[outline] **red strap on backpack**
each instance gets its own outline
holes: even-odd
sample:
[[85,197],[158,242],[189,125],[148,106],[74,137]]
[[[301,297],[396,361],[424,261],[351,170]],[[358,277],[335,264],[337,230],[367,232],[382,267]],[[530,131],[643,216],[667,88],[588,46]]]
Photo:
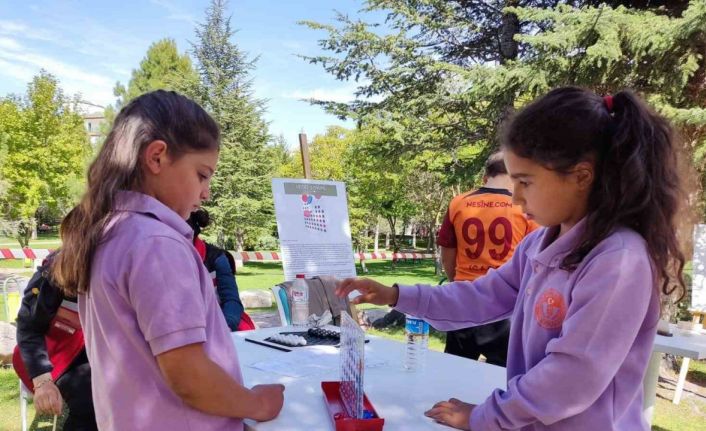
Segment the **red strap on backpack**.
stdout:
[[256,329],[255,323],[245,311],[243,311],[241,315],[241,318],[238,326],[236,330],[239,331],[245,331],[252,330]]
[[[49,329],[45,336],[45,340],[49,359],[53,366],[51,373],[52,379],[54,382],[65,373],[68,368],[83,349],[85,345],[84,337],[77,312],[70,307],[74,304],[64,301],[58,310],[57,314],[50,324]],[[20,354],[19,346],[15,346],[12,361],[15,372],[29,390],[34,392],[34,386]]]
[[203,261],[205,260],[206,256],[206,243],[198,237],[195,237],[194,240],[193,244],[202,260]]

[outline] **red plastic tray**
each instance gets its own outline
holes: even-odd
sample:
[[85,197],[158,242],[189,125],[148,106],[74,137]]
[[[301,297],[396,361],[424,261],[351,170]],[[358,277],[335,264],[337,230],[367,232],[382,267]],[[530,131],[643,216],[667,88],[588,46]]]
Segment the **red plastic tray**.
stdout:
[[324,395],[324,399],[326,403],[328,412],[336,431],[383,431],[384,419],[379,417],[374,407],[370,402],[366,394],[364,396],[364,409],[372,413],[373,417],[369,419],[358,419],[349,417],[346,412],[343,402],[340,396],[340,381],[323,381],[321,385]]

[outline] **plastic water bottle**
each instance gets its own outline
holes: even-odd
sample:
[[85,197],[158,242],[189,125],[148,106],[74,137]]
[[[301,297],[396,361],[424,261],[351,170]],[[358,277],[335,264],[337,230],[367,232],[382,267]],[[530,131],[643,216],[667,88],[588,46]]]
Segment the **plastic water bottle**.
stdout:
[[306,282],[304,274],[297,274],[291,290],[292,300],[291,314],[292,320],[292,325],[299,327],[306,327],[309,314],[309,292],[308,285]]
[[406,315],[406,323],[405,328],[407,343],[405,351],[404,368],[410,371],[414,371],[423,369],[425,365],[426,352],[428,348],[429,330],[429,324],[422,319],[410,315]]

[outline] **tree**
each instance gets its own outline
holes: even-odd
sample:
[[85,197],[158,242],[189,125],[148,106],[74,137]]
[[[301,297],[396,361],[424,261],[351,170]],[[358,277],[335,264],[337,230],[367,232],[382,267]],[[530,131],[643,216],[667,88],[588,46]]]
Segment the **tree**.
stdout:
[[171,90],[181,87],[184,81],[192,81],[196,79],[196,74],[188,54],[179,54],[176,43],[173,39],[165,38],[151,44],[137,69],[133,69],[127,87],[118,82],[113,91],[117,98],[116,107],[118,111],[132,99],[144,93],[160,89]]
[[[495,86],[492,94],[483,90],[474,91],[473,86],[484,80],[492,66],[511,63],[525,53],[525,48],[514,39],[515,34],[532,31],[536,28],[519,21],[515,13],[509,12],[504,7],[533,5],[545,7],[562,3],[556,0],[459,0],[449,1],[369,0],[365,11],[387,11],[387,18],[384,24],[353,20],[342,14],[336,15],[337,26],[308,21],[302,23],[313,29],[327,31],[327,38],[320,41],[320,46],[332,54],[303,58],[322,67],[340,80],[358,81],[357,100],[349,104],[312,100],[332,113],[374,125],[389,136],[394,136],[381,151],[400,154],[428,149],[448,152],[451,156],[448,172],[478,171],[494,145],[497,127],[514,103],[516,95],[512,89]],[[459,157],[459,150],[468,145],[480,148],[469,158]],[[475,71],[475,79],[470,80],[464,71]]]
[[[702,1],[692,1],[679,17],[653,11],[637,11],[621,7],[615,9],[608,7],[577,9],[558,8],[554,10],[525,9],[516,11],[525,20],[548,23],[547,31],[541,34],[522,36],[522,40],[533,47],[535,55],[522,66],[542,84],[537,87],[538,92],[557,85],[575,84],[592,88],[601,93],[614,92],[626,87],[635,89],[642,93],[655,108],[672,121],[680,130],[682,151],[694,164],[688,162],[681,167],[688,187],[683,210],[677,219],[677,233],[687,260],[691,253],[693,224],[703,217],[704,205],[703,189],[706,177],[706,4]],[[674,296],[662,298],[663,311],[668,317],[676,313],[675,298],[682,293],[678,288]],[[691,173],[696,167],[701,179],[695,182]]]
[[[447,202],[449,188],[444,183],[441,172],[445,165],[440,161],[446,159],[430,153],[422,154],[412,160],[390,159],[376,150],[386,136],[371,127],[351,130],[338,126],[330,126],[324,135],[316,135],[309,146],[312,179],[342,181],[346,183],[352,242],[357,250],[366,250],[372,242],[370,232],[378,228],[378,220],[381,216],[388,224],[390,233],[396,233],[392,237],[392,249],[401,249],[396,234],[402,224],[413,222],[424,227],[426,232],[433,232],[440,212]],[[284,177],[301,178],[303,170],[300,155],[295,150],[278,174]]]
[[413,174],[407,165],[400,163],[399,158],[384,157],[377,149],[390,138],[376,128],[363,128],[355,132],[355,138],[348,147],[343,160],[348,172],[347,179],[347,187],[351,196],[349,206],[360,209],[360,217],[367,219],[366,226],[371,227],[376,224],[378,217],[382,217],[388,224],[391,236],[393,251],[399,251],[401,247],[397,235],[401,222],[410,221],[416,212],[416,207],[408,198],[407,182],[408,175]]
[[[510,109],[519,107],[551,86],[570,84],[586,85],[600,92],[623,84],[652,95],[674,96],[674,84],[695,93],[690,102],[691,107],[703,106],[704,70],[703,1],[692,1],[688,9],[684,9],[685,1],[611,1],[612,4],[635,4],[641,9],[581,7],[598,1],[551,1],[509,0],[503,1],[369,0],[365,11],[388,11],[385,23],[368,23],[340,14],[336,17],[337,25],[303,22],[311,28],[328,32],[320,44],[328,54],[304,58],[321,66],[339,80],[354,80],[359,83],[356,101],[346,104],[324,101],[311,101],[340,116],[354,118],[361,124],[372,124],[393,138],[379,150],[392,154],[414,153],[427,149],[449,153],[451,157],[449,172],[476,172],[495,145],[498,127]],[[459,153],[468,145],[475,147],[470,158],[459,157]],[[637,78],[642,74],[649,76],[649,86]],[[673,67],[679,67],[678,79],[673,83]],[[692,121],[700,116],[696,112],[685,113]],[[603,63],[584,60],[587,54]]]
[[423,228],[427,235],[427,251],[436,250],[436,229],[441,223],[441,219],[448,205],[449,200],[452,196],[452,188],[446,184],[446,173],[442,170],[446,164],[445,157],[441,157],[430,151],[426,151],[405,162],[410,173],[406,178],[407,199],[415,206],[415,223]]
[[212,0],[206,12],[206,22],[196,28],[197,41],[192,48],[199,79],[185,85],[182,89],[207,109],[221,127],[221,148],[218,170],[212,182],[210,202],[206,206],[213,216],[215,230],[220,244],[224,245],[228,238],[234,239],[236,248],[241,251],[248,241],[271,232],[274,220],[272,195],[270,181],[277,168],[276,158],[278,153],[269,146],[270,137],[263,117],[265,102],[254,97],[250,75],[255,66],[255,60],[251,60],[232,40],[234,33],[226,13],[227,2],[223,0]]
[[7,150],[2,167],[2,178],[7,190],[2,199],[2,211],[5,222],[5,228],[15,235],[23,248],[27,246],[35,227],[35,218],[40,207],[61,214],[74,203],[78,195],[77,184],[81,184],[90,151],[90,146],[81,115],[77,113],[77,99],[71,100],[64,95],[56,78],[42,70],[28,86],[25,98],[7,97],[0,100],[0,142]]
[[[351,187],[350,162],[348,155],[360,133],[338,126],[329,126],[324,134],[314,136],[309,146],[310,162],[312,179],[323,180],[341,181],[346,183],[348,198],[349,218],[352,242],[356,249],[365,249],[368,243],[367,233],[370,227],[370,217],[365,206],[361,204],[362,200]],[[287,161],[282,166],[278,173],[279,176],[287,178],[303,178],[303,169],[300,151],[296,150],[288,154]]]

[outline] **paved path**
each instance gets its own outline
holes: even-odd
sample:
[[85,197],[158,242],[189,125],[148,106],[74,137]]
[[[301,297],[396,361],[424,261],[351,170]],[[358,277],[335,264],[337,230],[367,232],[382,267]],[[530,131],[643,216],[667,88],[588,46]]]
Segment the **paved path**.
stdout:
[[277,312],[249,312],[250,316],[259,328],[267,328],[272,327],[281,326],[280,320],[279,316]]

